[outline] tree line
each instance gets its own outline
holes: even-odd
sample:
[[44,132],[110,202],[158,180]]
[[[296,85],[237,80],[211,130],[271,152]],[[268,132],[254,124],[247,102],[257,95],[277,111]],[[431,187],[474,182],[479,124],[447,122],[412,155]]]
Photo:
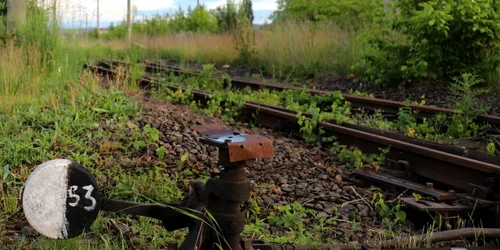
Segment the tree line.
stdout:
[[[246,27],[251,25],[254,20],[254,15],[251,0],[243,0],[240,4],[236,4],[234,0],[227,0],[226,4],[218,7],[213,10],[209,10],[205,5],[197,5],[193,7],[190,6],[185,10],[180,7],[177,11],[171,14],[167,13],[163,15],[157,15],[150,17],[144,17],[142,19],[134,13],[134,21],[132,25],[133,34],[143,34],[151,36],[159,36],[182,31],[197,33],[219,33],[230,32],[241,27]],[[107,33],[100,36],[105,39],[118,39],[126,37],[126,22],[122,21],[116,24],[112,22]],[[93,30],[89,35],[97,37],[97,30]]]

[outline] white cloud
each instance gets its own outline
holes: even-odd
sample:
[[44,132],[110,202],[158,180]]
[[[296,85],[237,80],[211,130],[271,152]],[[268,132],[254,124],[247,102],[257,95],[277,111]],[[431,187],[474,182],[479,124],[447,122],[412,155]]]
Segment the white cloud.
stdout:
[[277,4],[276,0],[262,0],[260,1],[254,1],[253,4],[253,10],[273,10],[273,11],[277,9]]
[[265,22],[269,23],[273,22],[269,19],[259,19],[261,20],[256,20],[252,23],[261,25],[267,23]]
[[209,9],[215,9],[216,7],[225,5],[227,1],[225,0],[218,0],[214,2],[211,2],[205,3],[205,6]]

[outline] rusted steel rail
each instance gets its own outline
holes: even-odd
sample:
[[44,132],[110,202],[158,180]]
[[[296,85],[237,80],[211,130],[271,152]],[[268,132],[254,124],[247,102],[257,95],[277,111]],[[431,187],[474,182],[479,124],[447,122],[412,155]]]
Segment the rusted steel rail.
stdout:
[[[382,110],[385,115],[397,115],[399,108],[403,107],[404,103],[396,101],[367,97],[361,97],[343,93],[344,98],[351,103],[354,108],[370,110]],[[242,88],[249,87],[253,89],[291,90],[302,89],[304,88],[289,85],[263,82],[236,77],[231,77],[231,85]],[[430,105],[422,105],[410,104],[409,107],[420,112],[416,116],[422,118],[431,118],[440,113],[450,115],[454,113],[454,110],[447,108],[428,106]],[[155,73],[166,71],[174,72],[180,74],[199,75],[198,72],[191,70],[187,71],[180,68],[158,63],[144,62],[146,72]],[[500,116],[490,115],[492,114],[482,114],[477,117],[477,121],[488,123],[500,129]],[[312,94],[330,94],[334,92],[328,91],[306,88],[306,91]],[[217,79],[223,79],[223,76],[219,75],[212,76]],[[110,62],[114,65],[118,65],[123,62]]]
[[334,249],[338,250],[371,249],[425,249],[429,250],[434,249],[442,249],[440,250],[449,249],[464,249],[462,250],[481,249],[485,250],[488,249],[499,249],[495,247],[479,247],[455,248],[451,247],[441,248],[405,248],[409,245],[420,245],[424,243],[433,243],[456,240],[460,240],[477,238],[500,239],[500,229],[492,228],[462,228],[464,229],[459,229],[440,232],[435,232],[431,234],[423,234],[411,237],[407,237],[381,241],[369,245],[367,244],[350,244],[330,246],[326,246],[322,245],[318,246],[284,245],[273,245],[272,248],[262,248],[266,250],[309,250]]
[[[448,212],[464,212],[476,209],[485,209],[498,216],[500,205],[500,158],[458,149],[454,147],[406,137],[400,134],[349,124],[337,124],[326,122],[320,122],[319,126],[325,130],[328,135],[334,135],[341,144],[358,147],[365,153],[378,153],[380,147],[391,148],[382,172],[353,171],[352,175],[398,189],[410,191],[421,194],[426,198],[419,202],[411,200],[403,200],[412,207],[421,211]],[[293,111],[278,107],[250,102],[244,104],[244,112],[254,114],[260,124],[276,129],[285,129],[298,131],[297,114]],[[196,100],[202,102],[207,101],[209,93],[201,90],[191,90]],[[139,80],[142,86],[148,86],[154,79],[150,77],[144,77]],[[92,69],[105,74],[113,74],[112,70],[101,67],[95,67]],[[173,90],[186,89],[178,86],[167,86]],[[418,183],[410,182],[416,177],[422,180]],[[467,200],[469,205],[458,201]],[[440,190],[454,190],[449,192]]]

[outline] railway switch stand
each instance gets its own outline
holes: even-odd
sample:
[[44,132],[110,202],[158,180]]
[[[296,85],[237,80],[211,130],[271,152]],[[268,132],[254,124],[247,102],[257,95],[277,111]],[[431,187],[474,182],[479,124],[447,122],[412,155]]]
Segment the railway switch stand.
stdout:
[[99,211],[103,211],[151,217],[162,221],[164,227],[170,231],[188,227],[189,233],[178,248],[176,243],[169,246],[170,250],[191,250],[195,249],[206,250],[220,247],[233,250],[272,249],[268,242],[260,240],[243,241],[240,236],[245,226],[244,216],[240,209],[241,203],[247,201],[250,195],[250,182],[245,175],[245,167],[252,167],[257,159],[271,157],[274,153],[271,140],[262,136],[237,133],[219,125],[207,124],[193,128],[201,135],[199,142],[217,147],[219,151],[219,164],[221,168],[219,178],[211,178],[205,183],[194,180],[188,193],[180,203],[147,204],[113,199],[101,196],[95,179],[87,169],[75,162],[64,159],[51,160],[40,165],[31,173],[20,193],[20,197],[24,213],[30,225],[43,236],[54,239],[65,239],[75,237],[88,230],[97,217]]

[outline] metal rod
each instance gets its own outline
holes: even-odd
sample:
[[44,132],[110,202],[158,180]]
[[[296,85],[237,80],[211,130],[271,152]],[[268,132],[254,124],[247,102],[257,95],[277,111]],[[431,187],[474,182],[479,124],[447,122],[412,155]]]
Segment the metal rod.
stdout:
[[99,20],[100,16],[99,5],[99,0],[97,0],[97,11],[96,9],[97,13],[96,15],[97,17],[97,37],[99,40],[100,34]]
[[132,39],[132,22],[131,11],[132,13],[131,6],[131,0],[127,0],[127,40],[129,44],[130,45],[131,45]]
[[[406,237],[376,242],[372,244],[366,244],[368,249],[381,249],[404,248],[412,243],[413,245],[420,244],[425,242],[432,243],[467,239],[478,238],[500,238],[500,229],[496,228],[465,228],[461,229],[451,230],[441,232],[437,232],[430,234],[423,234],[410,237]],[[318,250],[322,249],[343,250],[349,250],[360,249],[360,245],[355,244],[333,245],[319,245],[315,246],[307,245],[280,245],[272,244],[272,250]],[[489,249],[500,249],[500,247],[496,247],[494,248],[486,248]]]

